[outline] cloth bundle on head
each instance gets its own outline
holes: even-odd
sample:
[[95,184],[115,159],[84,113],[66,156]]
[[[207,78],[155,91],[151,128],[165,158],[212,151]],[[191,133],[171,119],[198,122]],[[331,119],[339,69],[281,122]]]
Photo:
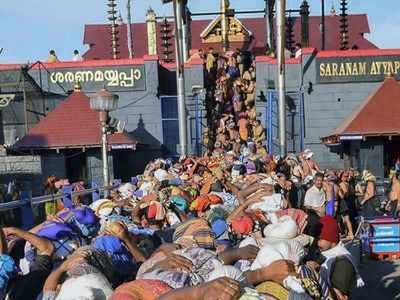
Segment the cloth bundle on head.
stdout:
[[254,224],[254,223],[251,217],[247,216],[242,216],[244,217],[233,218],[231,221],[231,228],[234,233],[243,235],[247,235],[252,232]]
[[131,183],[124,183],[126,184],[122,184],[118,189],[119,192],[124,199],[127,199],[133,197],[133,194],[137,188]]
[[188,205],[187,200],[180,196],[173,196],[171,197],[170,198],[170,203],[174,205],[181,211],[184,212],[188,209]]
[[197,247],[190,248],[182,249],[173,252],[174,254],[182,256],[190,261],[193,265],[192,272],[188,272],[176,270],[166,270],[162,268],[157,268],[141,274],[136,277],[139,279],[154,279],[161,280],[174,289],[186,286],[195,286],[203,283],[207,281],[209,276],[214,270],[223,266],[223,263],[218,258],[214,252]]
[[[239,269],[243,272],[245,272],[249,271],[252,263],[250,260],[246,260],[242,259],[235,263],[235,267]],[[239,247],[240,248],[247,247],[245,246],[252,245],[258,247],[260,246],[258,241],[252,236],[248,236],[240,242]]]
[[223,204],[222,203],[222,199],[216,194],[209,194],[208,197],[209,200],[211,205]]
[[232,194],[224,192],[219,193],[213,192],[212,194],[218,195],[221,199],[223,204],[224,211],[225,210],[230,213],[231,212],[239,205],[239,203],[236,197]]
[[231,177],[234,179],[238,177],[244,173],[245,167],[240,161],[235,161],[232,167],[231,173]]
[[4,292],[10,279],[17,275],[17,267],[14,261],[9,255],[3,254],[1,255],[0,256],[0,297],[3,296],[3,290]]
[[118,287],[111,296],[110,300],[155,300],[164,294],[172,290],[167,284],[159,280],[142,279],[126,283]]
[[199,212],[203,212],[207,210],[209,207],[211,203],[210,199],[209,199],[208,195],[202,195],[198,197],[191,203],[190,208],[190,210]]
[[298,228],[296,222],[289,216],[283,216],[279,218],[278,218],[276,223],[270,224],[265,227],[263,232],[266,239],[267,240],[287,240],[295,238],[298,234]]
[[296,223],[298,230],[299,233],[303,233],[304,230],[307,225],[308,216],[303,210],[299,209],[288,208],[290,209],[280,210],[275,213],[278,218],[280,218],[286,215],[291,217]]
[[362,174],[362,179],[366,182],[370,181],[374,182],[376,181],[376,177],[369,171],[368,170],[364,170]]
[[254,210],[258,209],[266,213],[271,212],[275,212],[281,209],[282,209],[283,203],[283,199],[281,194],[277,193],[274,194],[270,196],[266,196],[262,197],[262,201],[260,202],[255,203],[249,206],[249,208]]
[[96,235],[99,229],[99,220],[95,214],[93,210],[86,206],[82,206],[76,208],[64,211],[58,214],[58,217],[62,219],[67,223],[73,226],[74,229],[82,236],[88,237],[92,237]]
[[92,242],[92,248],[103,251],[109,255],[113,263],[115,269],[119,274],[123,275],[132,276],[136,269],[136,265],[132,256],[123,243],[117,237],[109,235],[105,235],[99,237]]
[[179,187],[172,187],[171,192],[171,196],[182,196],[183,192]]
[[53,253],[54,258],[60,259],[63,260],[67,257],[71,255],[75,252],[75,250],[84,245],[84,240],[81,239],[77,237],[73,238],[65,238],[53,241],[54,249],[54,255]]
[[296,264],[298,264],[301,258],[304,254],[304,249],[301,244],[295,241],[279,241],[281,242],[268,243],[264,243],[259,252],[256,258],[251,266],[251,270],[256,270],[269,265],[274,262],[278,260],[289,260]]
[[138,198],[142,198],[144,195],[144,194],[143,190],[136,190],[133,194],[134,196]]
[[159,189],[158,196],[159,200],[161,203],[165,203],[168,202],[170,195],[170,189],[168,188],[164,188],[160,190]]
[[246,173],[249,174],[247,175],[252,174],[256,172],[256,166],[254,162],[250,161],[248,163],[247,161],[246,168]]
[[113,291],[111,285],[105,277],[100,273],[93,273],[91,274],[84,275],[74,278],[69,278],[63,283],[59,292],[55,299],[58,300],[74,300],[78,299],[83,300],[107,300],[112,295]]
[[271,281],[268,281],[261,284],[257,285],[257,290],[259,293],[268,297],[267,299],[288,300],[290,294],[288,290],[283,287],[279,284]]
[[252,289],[248,287],[245,287],[244,290],[244,292],[239,299],[240,300],[265,300],[265,297],[260,294],[257,290]]
[[229,213],[225,208],[225,207],[221,205],[218,205],[211,208],[211,209],[206,212],[206,218],[209,223],[212,224],[217,220],[221,219],[222,220],[226,220],[229,215]]
[[313,182],[314,178],[312,175],[309,175],[305,177],[303,181],[303,184],[307,185]]
[[240,283],[246,283],[247,281],[246,277],[243,272],[233,266],[229,265],[224,265],[216,268],[210,273],[208,278],[207,280],[208,282],[219,278],[226,277],[230,278]]
[[157,221],[163,221],[166,215],[166,211],[164,207],[160,202],[156,201],[151,201],[148,207],[147,213],[147,217],[150,219],[153,219]]
[[158,199],[158,195],[155,191],[149,193],[143,197],[141,203],[142,201],[141,208],[148,206],[152,201],[157,201]]
[[[289,260],[298,265],[302,255],[304,255],[304,249],[299,243],[287,242],[281,242],[270,244],[264,244],[258,253],[256,258],[251,266],[251,270],[256,270],[269,265],[276,261],[281,260]],[[300,280],[293,276],[288,276],[283,280],[284,287],[295,291],[299,293],[304,293]]]
[[304,151],[304,155],[306,159],[310,159],[314,154],[310,149],[305,149]]
[[114,203],[110,200],[106,199],[102,199],[97,201],[96,201],[91,204],[90,207],[95,213],[99,218],[103,218],[108,216],[119,210],[119,208],[117,208],[115,203]]
[[169,175],[168,172],[163,169],[157,169],[154,173],[154,177],[160,182],[161,182],[168,179]]
[[201,248],[212,249],[214,248],[214,234],[211,229],[207,221],[203,219],[196,219],[190,220],[183,223],[177,227],[174,233],[173,238],[174,243],[180,244],[182,246],[186,247],[191,244],[192,245],[196,245]]
[[170,210],[166,213],[165,219],[169,225],[173,227],[181,223],[181,221],[177,214],[174,212]]
[[71,238],[77,236],[77,233],[76,233],[71,225],[67,223],[63,223],[54,221],[46,221],[37,233],[38,236],[46,238],[52,240],[59,240],[67,238]]
[[289,153],[286,157],[286,161],[291,162],[291,164],[299,164],[299,161],[296,155],[292,153]]
[[222,219],[216,219],[211,225],[212,230],[216,238],[220,237],[222,235],[227,231],[228,227],[227,223]]
[[147,195],[152,191],[153,191],[154,185],[154,183],[149,181],[148,181],[141,183],[139,190],[135,192],[136,194],[136,192],[141,193],[138,191],[141,191],[142,198],[143,197]]
[[204,195],[208,194],[211,190],[211,187],[214,181],[215,180],[211,177],[207,179],[205,179],[203,186],[202,186],[200,191],[200,195]]

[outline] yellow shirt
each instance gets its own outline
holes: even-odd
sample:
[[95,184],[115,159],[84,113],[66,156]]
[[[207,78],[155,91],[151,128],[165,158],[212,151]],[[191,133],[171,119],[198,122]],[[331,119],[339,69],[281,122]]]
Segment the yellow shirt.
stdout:
[[59,61],[56,55],[54,55],[50,54],[47,61],[49,63],[54,63],[59,62]]

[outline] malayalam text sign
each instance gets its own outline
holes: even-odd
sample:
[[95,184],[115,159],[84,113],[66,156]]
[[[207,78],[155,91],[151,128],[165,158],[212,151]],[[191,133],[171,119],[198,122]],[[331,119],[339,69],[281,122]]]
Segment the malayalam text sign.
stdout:
[[72,89],[75,83],[80,83],[84,91],[91,92],[95,92],[103,88],[106,88],[111,91],[121,91],[125,90],[138,91],[142,91],[146,89],[145,66],[141,65],[142,66],[114,66],[104,67],[82,68],[74,68],[56,69],[50,70],[49,77],[50,86],[56,87],[58,85],[62,86],[68,90]]

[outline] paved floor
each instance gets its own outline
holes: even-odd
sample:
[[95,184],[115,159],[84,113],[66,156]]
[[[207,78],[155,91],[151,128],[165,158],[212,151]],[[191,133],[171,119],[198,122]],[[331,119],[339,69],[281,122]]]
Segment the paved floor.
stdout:
[[364,258],[360,268],[360,272],[366,284],[365,288],[356,289],[352,295],[352,299],[359,300],[373,299],[382,300],[400,300],[400,260],[394,262],[386,261],[380,261],[372,260],[368,258]]

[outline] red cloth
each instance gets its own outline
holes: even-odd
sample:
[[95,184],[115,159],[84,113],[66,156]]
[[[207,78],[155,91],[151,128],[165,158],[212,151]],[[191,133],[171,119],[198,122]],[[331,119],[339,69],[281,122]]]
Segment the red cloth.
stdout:
[[208,196],[204,195],[203,196],[199,196],[197,199],[197,205],[196,210],[199,211],[203,212],[208,208],[210,204],[210,200]]
[[252,219],[248,216],[242,216],[244,217],[236,218],[232,219],[231,223],[232,231],[237,234],[242,234],[246,235],[252,232],[254,223]]
[[161,281],[157,280],[137,280],[125,283],[117,288],[114,292],[110,299],[111,300],[155,300],[164,294],[172,290],[168,285]]
[[149,204],[147,216],[149,219],[154,219],[156,217],[157,213],[157,206],[155,204],[151,204],[150,206]]
[[319,237],[321,240],[325,240],[334,243],[338,243],[339,241],[339,230],[337,221],[331,216],[325,216],[320,219],[320,224],[322,225],[321,232]]
[[212,194],[213,195],[209,195],[208,198],[211,204],[215,205],[218,204],[222,204],[222,202],[221,198],[216,195]]

